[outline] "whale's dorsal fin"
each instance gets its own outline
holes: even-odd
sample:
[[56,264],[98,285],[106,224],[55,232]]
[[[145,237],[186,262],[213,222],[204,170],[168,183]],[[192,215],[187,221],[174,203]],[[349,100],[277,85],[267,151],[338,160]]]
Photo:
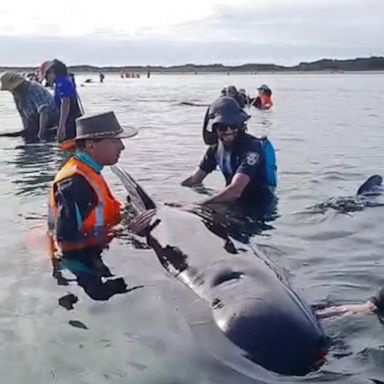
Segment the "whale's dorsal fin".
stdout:
[[111,168],[112,172],[120,179],[128,193],[130,200],[131,204],[138,213],[142,212],[148,209],[156,209],[156,205],[153,201],[137,182],[129,175],[127,171],[116,165],[112,165]]
[[366,193],[373,192],[375,188],[380,187],[382,184],[383,178],[379,175],[372,175],[360,186],[357,192],[357,195],[361,195]]

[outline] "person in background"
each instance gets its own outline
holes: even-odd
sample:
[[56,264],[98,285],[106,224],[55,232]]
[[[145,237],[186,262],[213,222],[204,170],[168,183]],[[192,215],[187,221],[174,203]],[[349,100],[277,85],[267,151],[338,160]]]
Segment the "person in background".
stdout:
[[241,88],[238,92],[241,98],[242,97],[246,106],[247,105],[249,104],[249,96],[247,94],[245,89]]
[[45,78],[49,85],[54,86],[55,94],[55,100],[60,112],[59,123],[57,137],[58,142],[62,149],[69,149],[74,148],[75,145],[74,138],[76,134],[76,119],[82,115],[81,107],[78,100],[78,96],[75,85],[72,80],[65,64],[55,58],[53,61],[46,62],[41,65],[40,70],[41,78]]
[[226,91],[226,95],[235,99],[242,109],[243,108],[244,108],[246,104],[246,99],[244,95],[240,94],[237,90],[235,86],[231,85],[227,87]]
[[29,81],[19,74],[12,72],[6,72],[1,75],[1,90],[7,90],[13,95],[16,106],[22,120],[25,138],[33,141],[37,139],[46,139],[50,128],[57,127],[59,120],[59,113],[53,97],[47,89],[37,82],[33,81]]
[[267,85],[263,84],[258,89],[258,95],[255,99],[251,100],[251,104],[255,107],[261,110],[268,110],[272,107],[273,103],[271,98],[272,94],[271,90]]
[[204,141],[210,145],[199,165],[192,175],[185,179],[181,185],[190,187],[202,183],[206,176],[218,166],[223,174],[226,182],[225,188],[201,203],[230,203],[257,206],[265,205],[274,200],[274,189],[276,185],[276,175],[275,154],[272,144],[267,140],[259,139],[245,132],[245,122],[251,117],[242,110],[237,102],[232,97],[222,96],[213,103],[209,109],[207,115],[211,120],[212,132],[204,132]]
[[104,83],[103,82],[105,78],[105,75],[101,72],[99,72],[99,79],[100,83]]

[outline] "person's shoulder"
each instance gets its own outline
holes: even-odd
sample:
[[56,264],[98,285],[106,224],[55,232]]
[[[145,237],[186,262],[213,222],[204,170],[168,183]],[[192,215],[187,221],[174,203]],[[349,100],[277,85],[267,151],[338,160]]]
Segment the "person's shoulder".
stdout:
[[61,188],[59,189],[64,192],[66,191],[73,190],[79,190],[79,191],[83,190],[89,186],[89,185],[88,181],[81,175],[76,173],[64,178],[57,183],[57,186]]
[[52,96],[48,89],[45,87],[40,83],[36,81],[30,81],[29,84],[29,89],[33,91],[34,92],[46,95]]
[[218,146],[218,145],[216,142],[215,144],[209,145],[207,149],[206,150],[207,153],[216,153]]
[[251,150],[249,149],[261,150],[261,139],[254,136],[250,134],[246,133],[244,133],[241,138],[240,143],[241,147],[245,149],[243,150]]
[[67,76],[61,76],[56,79],[56,85],[60,87],[69,87],[74,88],[74,85],[71,79]]

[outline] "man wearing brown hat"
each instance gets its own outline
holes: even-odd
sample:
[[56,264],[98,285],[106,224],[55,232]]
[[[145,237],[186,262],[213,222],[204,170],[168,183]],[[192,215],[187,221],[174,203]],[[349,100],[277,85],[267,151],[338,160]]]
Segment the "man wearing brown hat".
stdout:
[[45,139],[49,131],[49,129],[58,125],[59,118],[59,114],[53,97],[47,89],[37,82],[33,81],[29,81],[19,74],[12,72],[5,72],[0,76],[1,90],[6,90],[12,93],[18,111],[22,120],[24,130],[23,135],[27,138],[33,140],[38,138]]
[[83,287],[87,294],[95,300],[105,300],[117,293],[127,292],[127,286],[122,278],[114,278],[103,282],[102,278],[113,276],[102,260],[101,255],[102,251],[113,238],[112,230],[120,221],[120,202],[115,199],[101,173],[103,166],[116,164],[124,147],[121,139],[131,137],[137,134],[137,130],[133,128],[122,128],[113,112],[79,117],[76,122],[76,152],[59,171],[54,180],[50,192],[48,222],[51,244],[51,255],[53,264],[54,274],[60,284],[63,280],[60,272],[63,267],[70,270],[77,278],[78,284]]
[[103,246],[103,242],[108,242],[111,228],[120,222],[120,203],[114,198],[101,173],[103,166],[116,164],[125,147],[120,139],[131,137],[137,134],[137,130],[133,128],[122,129],[113,112],[108,112],[95,115],[78,118],[76,122],[77,129],[76,138],[76,152],[56,175],[50,193],[49,213],[48,224],[58,249],[62,252],[78,251],[91,246]]

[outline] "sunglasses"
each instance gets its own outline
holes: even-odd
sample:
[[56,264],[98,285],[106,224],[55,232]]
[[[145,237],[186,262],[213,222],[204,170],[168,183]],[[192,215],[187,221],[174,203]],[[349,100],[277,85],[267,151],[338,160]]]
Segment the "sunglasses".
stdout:
[[238,125],[231,125],[219,123],[216,123],[213,128],[217,130],[219,132],[225,132],[229,127],[232,130],[236,130],[240,128]]

